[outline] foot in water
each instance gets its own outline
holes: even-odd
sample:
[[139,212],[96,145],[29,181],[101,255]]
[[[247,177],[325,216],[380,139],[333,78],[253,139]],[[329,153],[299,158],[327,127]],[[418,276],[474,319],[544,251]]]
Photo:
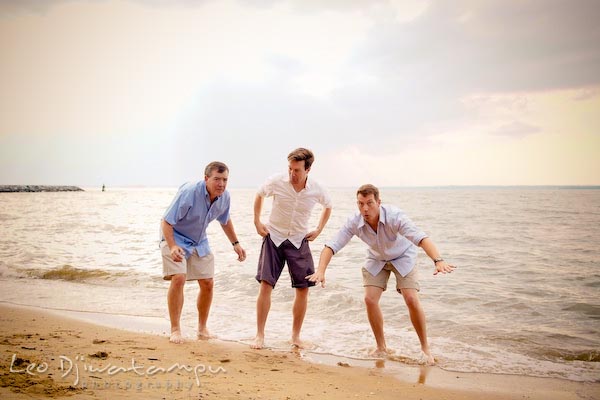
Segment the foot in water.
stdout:
[[377,358],[386,358],[394,354],[394,351],[390,349],[384,348],[379,348],[369,351],[369,355],[372,357]]
[[290,344],[292,348],[296,349],[305,350],[309,350],[314,349],[317,347],[313,343],[300,340],[297,336],[296,338],[292,338],[288,343]]
[[197,339],[200,340],[207,340],[212,339],[217,337],[215,336],[210,334],[210,333],[207,328],[201,328],[203,329],[199,329],[197,333]]
[[420,364],[429,365],[435,365],[436,361],[433,355],[429,352],[422,351],[421,358],[419,361]]
[[265,348],[264,347],[264,336],[262,335],[256,335],[256,336],[253,343],[249,346],[253,349],[257,349],[257,350]]
[[184,343],[184,340],[181,334],[180,330],[173,330],[169,339],[170,342],[176,344],[180,344]]

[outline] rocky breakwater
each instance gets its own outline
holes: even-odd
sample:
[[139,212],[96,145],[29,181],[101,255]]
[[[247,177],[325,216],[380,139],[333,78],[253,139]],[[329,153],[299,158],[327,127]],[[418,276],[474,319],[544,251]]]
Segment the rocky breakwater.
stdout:
[[0,192],[54,192],[77,191],[82,191],[84,190],[76,186],[60,186],[38,185],[0,185]]

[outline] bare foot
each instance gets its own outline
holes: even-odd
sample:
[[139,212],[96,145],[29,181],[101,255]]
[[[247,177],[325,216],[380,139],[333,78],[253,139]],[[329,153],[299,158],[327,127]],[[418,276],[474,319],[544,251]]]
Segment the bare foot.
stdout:
[[199,330],[197,334],[198,341],[199,340],[208,340],[216,337],[212,335],[211,335],[208,330],[207,328],[202,328],[204,329]]
[[179,330],[175,330],[171,332],[171,335],[169,339],[170,342],[176,344],[180,344],[184,343],[184,340]]
[[300,349],[304,349],[305,348],[305,344],[300,338],[296,336],[295,338],[294,335],[290,341],[289,340],[290,345],[294,348]]
[[303,349],[308,350],[315,349],[317,346],[313,343],[300,340],[299,337],[294,338],[294,336],[288,343],[295,349]]
[[430,365],[435,365],[436,361],[433,355],[429,352],[427,352],[423,351],[421,355],[421,359],[419,360],[419,364]]
[[373,350],[369,351],[369,355],[376,358],[385,358],[394,353],[393,350],[392,350],[385,348],[378,348]]
[[253,349],[263,349],[264,347],[264,336],[262,335],[256,335],[254,342],[249,346]]

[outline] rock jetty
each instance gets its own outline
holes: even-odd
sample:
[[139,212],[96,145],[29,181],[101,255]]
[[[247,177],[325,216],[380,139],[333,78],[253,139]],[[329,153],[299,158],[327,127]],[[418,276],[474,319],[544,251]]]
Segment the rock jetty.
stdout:
[[75,186],[59,186],[37,185],[0,185],[0,192],[53,192],[76,191],[84,191],[80,188]]

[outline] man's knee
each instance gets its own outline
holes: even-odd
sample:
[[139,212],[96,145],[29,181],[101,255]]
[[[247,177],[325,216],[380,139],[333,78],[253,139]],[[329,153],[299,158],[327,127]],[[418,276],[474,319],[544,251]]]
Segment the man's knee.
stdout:
[[366,295],[365,293],[364,299],[365,305],[368,307],[373,307],[378,306],[379,300],[379,296],[374,295],[369,293],[367,293]]
[[198,280],[199,284],[201,290],[206,291],[212,291],[214,286],[214,281],[211,277],[210,279],[202,279]]
[[260,282],[259,294],[258,295],[259,299],[269,299],[271,298],[271,294],[273,290],[273,286],[269,283],[264,280]]
[[420,305],[418,294],[417,290],[411,289],[403,289],[402,292],[405,302],[408,308],[418,308]]
[[176,274],[172,275],[170,280],[171,282],[171,286],[174,287],[183,287],[186,281],[186,275],[184,274]]

